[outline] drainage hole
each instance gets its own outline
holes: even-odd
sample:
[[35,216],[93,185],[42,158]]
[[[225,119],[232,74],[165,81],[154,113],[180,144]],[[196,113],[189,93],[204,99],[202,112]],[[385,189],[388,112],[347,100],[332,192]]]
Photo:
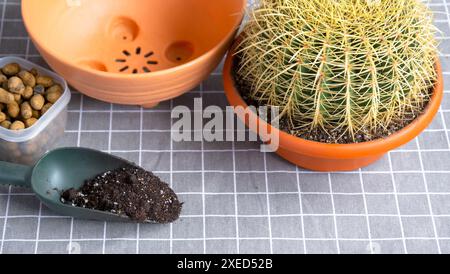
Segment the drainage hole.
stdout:
[[130,52],[126,51],[128,50],[123,50],[123,54],[127,56],[130,56],[131,55]]
[[95,60],[83,60],[78,63],[84,67],[92,69],[99,71],[106,72],[108,72],[108,69],[105,64],[99,61]]
[[136,55],[140,55],[141,53],[141,47],[137,47],[136,50]]
[[126,66],[122,68],[121,67],[120,72],[124,72],[129,69],[129,66]]
[[132,73],[135,74],[139,73],[138,72],[138,69],[133,69]]
[[170,44],[165,53],[166,58],[170,61],[176,63],[186,62],[191,59],[194,55],[195,50],[194,46],[191,42],[185,41],[177,41],[171,44]]
[[112,19],[109,23],[108,29],[107,30],[107,34],[112,38],[119,41],[123,41],[127,42],[129,41],[133,41],[139,36],[140,28],[134,20],[130,18],[124,16],[120,16]]
[[142,68],[145,73],[148,73],[152,71],[147,67],[145,66]]
[[147,64],[152,65],[156,65],[159,63],[156,61],[148,61]]

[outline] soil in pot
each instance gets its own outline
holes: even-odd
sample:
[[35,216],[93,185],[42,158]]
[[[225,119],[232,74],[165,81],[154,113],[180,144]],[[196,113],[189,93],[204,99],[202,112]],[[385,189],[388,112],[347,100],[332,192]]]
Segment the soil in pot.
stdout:
[[129,165],[118,169],[106,172],[86,181],[79,190],[71,189],[64,191],[61,196],[61,202],[78,207],[110,212],[119,215],[124,215],[138,222],[144,222],[151,221],[163,224],[173,222],[179,218],[182,208],[182,204],[173,190],[159,178],[152,173],[136,166]]
[[[337,144],[342,144],[361,143],[389,137],[391,135],[401,130],[410,124],[424,112],[430,100],[423,100],[423,104],[406,109],[402,119],[393,120],[387,127],[380,127],[372,131],[368,128],[361,131],[353,137],[343,129],[328,129],[320,128],[312,129],[303,127],[294,121],[291,123],[287,117],[281,117],[279,123],[279,129],[289,134],[303,139],[322,143]],[[253,99],[251,95],[252,91],[251,84],[244,81],[235,73],[240,66],[241,59],[238,53],[234,58],[233,63],[232,75],[237,89],[247,105],[259,108],[261,103]],[[425,98],[431,98],[433,90],[424,90],[422,96]]]

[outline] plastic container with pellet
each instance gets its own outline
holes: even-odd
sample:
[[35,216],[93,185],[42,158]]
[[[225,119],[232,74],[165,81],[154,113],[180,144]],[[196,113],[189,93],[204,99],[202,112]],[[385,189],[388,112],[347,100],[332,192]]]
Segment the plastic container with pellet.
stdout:
[[0,68],[4,67],[8,64],[18,64],[21,70],[33,71],[39,75],[52,78],[55,84],[59,85],[62,89],[60,96],[51,106],[48,110],[47,110],[35,120],[33,125],[21,130],[13,130],[0,127],[0,160],[5,161],[22,164],[33,164],[44,154],[55,146],[57,142],[64,134],[67,121],[67,107],[71,97],[71,94],[66,81],[58,75],[42,67],[32,63],[24,59],[16,57],[5,57],[0,59]]

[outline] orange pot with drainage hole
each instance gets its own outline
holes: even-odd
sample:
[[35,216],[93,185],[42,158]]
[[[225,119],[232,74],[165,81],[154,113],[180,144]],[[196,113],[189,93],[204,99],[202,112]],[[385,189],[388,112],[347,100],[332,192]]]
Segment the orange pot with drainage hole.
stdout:
[[113,103],[152,107],[163,101],[176,97],[192,89],[202,82],[220,62],[231,43],[244,15],[246,0],[125,0],[22,0],[22,12],[25,25],[33,42],[44,58],[53,69],[67,79],[69,83],[81,92],[96,99]]
[[[252,112],[245,116],[241,113],[237,113],[240,119],[254,132],[259,132],[259,126],[264,128],[263,132],[269,132],[273,136],[278,134],[279,138],[279,147],[276,153],[283,158],[292,163],[306,169],[318,171],[348,171],[357,169],[372,164],[381,158],[388,152],[409,142],[415,138],[424,130],[429,126],[439,109],[443,96],[443,81],[441,64],[437,58],[436,68],[438,77],[431,100],[425,110],[424,113],[409,125],[396,133],[386,138],[363,143],[345,144],[328,144],[306,140],[289,134],[269,125],[263,120],[258,117],[256,113]],[[230,104],[235,107],[240,106],[246,108],[247,104],[241,96],[239,91],[234,81],[233,70],[234,55],[236,43],[227,56],[224,67],[223,73],[225,93]],[[262,140],[270,140],[270,136],[262,136]],[[257,121],[255,124],[249,121]]]

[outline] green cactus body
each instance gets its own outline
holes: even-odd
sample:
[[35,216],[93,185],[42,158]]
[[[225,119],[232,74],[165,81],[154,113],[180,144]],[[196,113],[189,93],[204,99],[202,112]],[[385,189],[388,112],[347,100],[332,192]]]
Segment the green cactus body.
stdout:
[[291,129],[303,131],[320,129],[330,135],[340,134],[333,140],[340,143],[344,137],[354,139],[359,134],[370,136],[387,129],[393,123],[400,122],[421,110],[427,102],[436,79],[435,65],[437,53],[436,30],[432,22],[432,12],[419,0],[259,0],[260,4],[250,15],[250,19],[243,31],[242,39],[236,53],[240,57],[235,76],[249,85],[251,99],[262,105],[279,106]]

